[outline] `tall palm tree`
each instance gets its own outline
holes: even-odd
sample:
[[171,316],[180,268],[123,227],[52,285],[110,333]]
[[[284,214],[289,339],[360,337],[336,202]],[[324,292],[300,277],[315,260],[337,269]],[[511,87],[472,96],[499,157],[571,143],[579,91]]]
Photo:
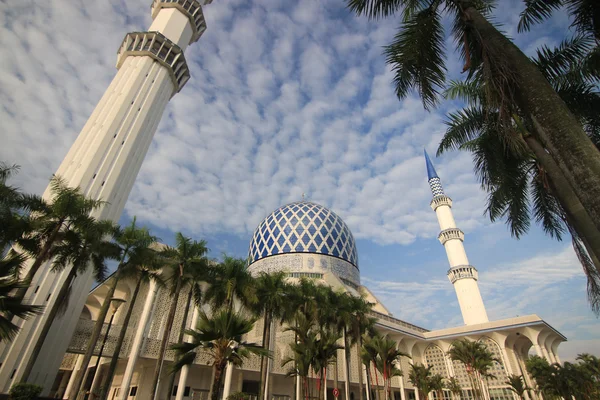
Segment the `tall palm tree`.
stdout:
[[418,389],[419,393],[419,400],[427,400],[429,392],[431,391],[431,366],[427,367],[421,364],[411,364],[411,368],[409,372],[408,380],[414,387]]
[[452,394],[452,398],[455,399],[458,397],[458,400],[460,400],[462,393],[462,387],[460,383],[456,377],[451,377],[446,380],[445,384],[445,388],[449,390]]
[[208,251],[205,241],[195,241],[178,232],[175,236],[176,243],[175,247],[167,247],[161,251],[161,255],[164,259],[167,267],[171,273],[170,281],[171,293],[171,303],[168,315],[166,320],[158,358],[154,374],[152,388],[153,398],[157,400],[159,389],[159,382],[165,354],[173,323],[181,290],[186,280],[186,278],[197,273],[196,271],[204,271],[208,270],[208,261],[205,257]]
[[[40,204],[35,211],[35,230],[30,236],[17,241],[25,248],[35,248],[31,255],[34,260],[23,280],[30,283],[43,263],[49,260],[54,246],[60,245],[65,236],[63,232],[85,225],[89,220],[90,213],[99,207],[105,202],[85,197],[79,187],[74,188],[68,187],[64,180],[55,175],[50,182],[51,196],[51,202]],[[26,296],[27,288],[21,288],[16,293],[15,297],[22,300]],[[32,246],[33,241],[36,245]]]
[[191,336],[193,342],[177,344],[170,347],[177,352],[179,358],[173,366],[173,371],[178,371],[185,365],[193,364],[199,350],[206,352],[211,358],[214,371],[214,377],[211,389],[211,400],[218,400],[220,391],[223,385],[224,371],[229,361],[236,366],[242,365],[244,360],[252,354],[265,355],[269,352],[259,345],[242,341],[242,336],[252,330],[256,320],[245,317],[242,313],[236,312],[226,306],[209,317],[205,312],[200,312],[198,323],[195,329],[187,330],[186,334]]
[[88,221],[69,228],[64,232],[64,239],[52,248],[49,254],[53,261],[52,268],[56,273],[66,269],[70,271],[60,288],[56,300],[50,309],[46,311],[48,313],[39,336],[33,348],[32,353],[22,375],[21,382],[26,383],[42,348],[46,338],[57,315],[68,306],[71,287],[77,276],[85,273],[91,267],[96,281],[104,281],[107,270],[107,259],[117,259],[119,254],[118,247],[113,244],[111,234],[116,230],[112,221],[104,220],[99,221],[92,217],[88,216]]
[[151,253],[145,259],[143,264],[130,263],[125,265],[121,271],[121,279],[133,279],[136,283],[135,287],[128,301],[129,303],[115,346],[104,382],[101,388],[100,400],[107,400],[110,388],[118,362],[120,353],[129,325],[130,320],[142,285],[154,281],[160,287],[164,286],[160,270],[162,266],[157,253]]
[[[357,345],[356,359],[355,361],[359,371],[358,377],[359,391],[359,400],[364,400],[363,389],[364,385],[363,381],[361,353],[363,335],[373,329],[376,319],[368,315],[372,308],[372,304],[362,298],[352,297],[351,300],[351,335],[350,333],[351,344]],[[346,378],[349,382],[349,372]]]
[[[119,248],[118,265],[112,279],[107,282],[108,290],[89,339],[87,345],[83,360],[82,365],[88,365],[93,355],[94,350],[101,333],[116,287],[121,275],[128,265],[144,265],[148,260],[152,259],[157,255],[153,247],[157,239],[151,235],[148,229],[144,227],[138,227],[134,218],[130,225],[124,228],[118,228],[114,233],[114,242]],[[76,399],[78,395],[87,372],[87,368],[82,368],[75,376],[72,388],[68,396],[69,399]]]
[[42,311],[43,307],[27,304],[18,299],[14,296],[14,292],[19,289],[24,287],[28,287],[28,282],[19,279],[15,273],[21,266],[25,259],[24,255],[13,252],[9,252],[0,259],[0,340],[12,340],[19,330],[19,326],[16,325],[10,320],[14,317],[26,319]]
[[448,354],[453,361],[458,361],[464,364],[471,383],[474,394],[476,399],[480,399],[485,398],[483,392],[484,391],[483,382],[483,378],[495,378],[488,371],[493,367],[494,363],[499,362],[487,348],[485,344],[479,341],[471,341],[465,338],[453,342]]
[[377,375],[378,355],[378,350],[376,344],[376,340],[380,337],[379,333],[370,337],[365,337],[361,351],[362,362],[366,365],[367,373],[367,377],[371,382],[371,386],[373,383],[373,379],[371,376],[371,363],[373,366],[373,372],[376,388],[376,394],[377,400],[379,400],[379,387],[380,389],[378,374]]
[[[311,310],[300,307],[296,309],[293,317],[288,316],[288,321],[291,324],[284,330],[294,332],[295,336],[295,340],[289,344],[293,357],[285,358],[282,364],[284,366],[293,362],[294,366],[288,372],[288,376],[299,376],[302,381],[302,391],[307,400],[310,396],[310,387],[309,376],[314,358],[316,337],[314,316]],[[301,300],[299,296],[295,300],[297,301]],[[302,289],[297,290],[299,293]],[[308,288],[308,285],[303,288]]]
[[[200,264],[195,268],[190,269],[185,279],[184,286],[189,286],[189,288],[178,336],[177,343],[183,343],[185,329],[189,313],[189,311],[195,307],[201,307],[203,303],[203,294],[202,283],[206,282],[207,278],[210,274],[210,266],[208,261],[205,265]],[[172,373],[169,378],[169,381],[167,393],[173,393],[176,374]]]
[[517,109],[527,123],[538,127],[532,134],[550,157],[539,161],[547,168],[546,162],[551,159],[559,169],[596,226],[600,230],[600,166],[600,154],[586,134],[579,122],[534,63],[509,39],[490,22],[494,2],[482,0],[347,0],[349,7],[358,14],[364,14],[371,18],[378,18],[401,14],[402,25],[391,44],[385,48],[385,55],[395,74],[394,81],[398,98],[405,98],[412,89],[417,89],[427,109],[435,107],[446,84],[445,47],[446,39],[441,14],[446,13],[453,19],[452,36],[464,62],[463,70],[471,76],[480,70],[488,90],[488,96],[501,106],[503,116],[511,116]]
[[326,328],[324,329],[319,329],[313,346],[313,355],[312,368],[319,378],[320,386],[319,395],[319,399],[321,399],[321,394],[326,393],[327,377],[327,367],[334,362],[337,357],[338,350],[343,349],[343,346],[339,345],[338,342],[341,338],[341,334],[335,330]]
[[223,260],[220,264],[212,268],[212,272],[208,279],[208,287],[205,294],[206,301],[215,309],[221,308],[223,306],[233,310],[235,300],[237,300],[244,306],[250,308],[256,301],[254,279],[247,269],[247,264],[246,260],[231,257],[224,254]]
[[[262,273],[256,278],[255,285],[255,290],[256,302],[254,307],[254,313],[258,316],[263,316],[263,337],[262,344],[265,349],[270,349],[271,326],[274,319],[283,319],[286,301],[289,301],[289,286],[286,282],[287,273],[283,272],[277,272],[272,274]],[[268,391],[267,385],[268,359],[264,355],[261,359],[260,377],[261,377],[260,385],[261,389],[259,393],[260,399],[264,399]]]
[[509,389],[515,393],[521,400],[525,400],[525,393],[529,391],[530,389],[525,383],[522,376],[516,375],[509,375],[507,381],[505,382],[509,387]]
[[[453,147],[473,152],[476,172],[482,185],[489,193],[487,213],[492,221],[505,217],[513,235],[518,238],[527,231],[530,225],[531,213],[543,227],[547,234],[560,240],[566,231],[571,234],[573,246],[588,278],[588,296],[594,312],[600,312],[600,233],[555,162],[548,160],[549,155],[530,132],[537,128],[524,125],[525,118],[516,111],[510,118],[502,117],[503,111],[489,99],[486,86],[480,71],[464,82],[451,82],[446,92],[446,97],[462,99],[469,104],[464,109],[449,115],[448,128],[438,150],[439,154]],[[600,106],[600,93],[597,89],[598,81],[573,67],[584,64],[594,40],[579,36],[564,42],[553,51],[543,46],[532,60],[572,111],[595,143],[600,149],[600,117],[596,111]]]
[[375,350],[377,355],[376,364],[383,377],[384,391],[386,400],[389,400],[390,396],[390,391],[391,377],[400,375],[401,371],[395,367],[396,363],[400,362],[401,357],[411,357],[407,354],[402,352],[397,348],[397,342],[391,339],[386,335],[384,336],[377,336],[372,339],[371,345]]

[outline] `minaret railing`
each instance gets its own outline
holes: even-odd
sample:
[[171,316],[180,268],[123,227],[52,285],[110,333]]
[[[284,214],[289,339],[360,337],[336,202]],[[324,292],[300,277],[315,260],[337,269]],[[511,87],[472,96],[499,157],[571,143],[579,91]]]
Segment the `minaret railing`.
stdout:
[[196,42],[203,34],[207,27],[202,8],[200,4],[197,0],[154,0],[152,7],[152,19],[156,18],[161,9],[168,8],[175,8],[188,17],[193,31],[192,37],[190,43]]
[[175,88],[173,95],[180,91],[190,78],[190,74],[184,54],[180,47],[165,36],[159,32],[133,32],[126,35],[118,52],[117,68],[121,67],[127,57],[132,56],[150,56],[168,69],[170,77]]
[[457,239],[461,241],[461,242],[464,241],[464,234],[460,229],[456,228],[450,228],[448,229],[442,230],[438,236],[438,239],[443,246],[448,240]]
[[447,275],[451,283],[454,284],[457,280],[464,279],[471,279],[478,280],[478,272],[476,268],[470,265],[459,265],[448,270]]
[[431,208],[435,211],[438,207],[443,206],[453,207],[452,206],[452,202],[451,198],[445,195],[440,195],[433,197],[433,198],[430,204]]

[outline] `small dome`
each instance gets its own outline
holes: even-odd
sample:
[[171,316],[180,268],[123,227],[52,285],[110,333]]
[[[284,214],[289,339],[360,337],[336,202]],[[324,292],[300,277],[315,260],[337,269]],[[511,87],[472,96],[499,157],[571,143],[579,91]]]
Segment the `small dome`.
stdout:
[[274,255],[290,253],[311,253],[328,255],[342,259],[350,263],[358,269],[358,258],[355,242],[351,232],[342,219],[330,210],[320,205],[310,202],[302,201],[288,204],[279,208],[273,212],[261,222],[255,231],[250,245],[249,256],[251,264],[261,259]]

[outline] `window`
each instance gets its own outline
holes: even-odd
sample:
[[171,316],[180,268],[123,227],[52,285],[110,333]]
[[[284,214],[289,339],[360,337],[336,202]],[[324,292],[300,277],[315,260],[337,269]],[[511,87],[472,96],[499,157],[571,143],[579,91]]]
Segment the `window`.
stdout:
[[186,386],[184,390],[184,397],[189,397],[191,389],[191,387],[190,386]]
[[131,397],[135,397],[137,393],[137,386],[134,386],[130,388],[130,391],[129,396]]
[[177,394],[178,386],[176,385],[173,386],[172,396],[176,396]]

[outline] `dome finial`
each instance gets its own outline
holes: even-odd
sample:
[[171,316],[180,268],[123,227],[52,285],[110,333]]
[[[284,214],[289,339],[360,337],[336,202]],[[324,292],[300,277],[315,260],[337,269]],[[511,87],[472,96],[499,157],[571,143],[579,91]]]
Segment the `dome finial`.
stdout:
[[424,154],[426,162],[427,172],[428,176],[428,180],[430,180],[434,178],[439,178],[437,174],[434,166],[426,150],[424,148]]
[[304,201],[306,196],[304,192],[302,194],[302,201]]

